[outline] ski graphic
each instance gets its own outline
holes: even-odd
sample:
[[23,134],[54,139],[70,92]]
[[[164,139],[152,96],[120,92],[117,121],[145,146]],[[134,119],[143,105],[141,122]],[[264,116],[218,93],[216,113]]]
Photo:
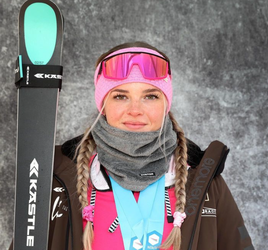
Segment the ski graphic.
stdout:
[[18,89],[17,116],[17,149],[16,172],[15,209],[14,236],[13,245],[15,250],[34,249],[32,250],[47,250],[48,240],[52,179],[53,171],[57,108],[59,95],[61,87],[62,75],[62,63],[61,59],[62,55],[63,31],[63,17],[59,9],[55,4],[48,0],[28,0],[21,6],[19,17],[19,55],[16,63],[15,78],[15,82]]

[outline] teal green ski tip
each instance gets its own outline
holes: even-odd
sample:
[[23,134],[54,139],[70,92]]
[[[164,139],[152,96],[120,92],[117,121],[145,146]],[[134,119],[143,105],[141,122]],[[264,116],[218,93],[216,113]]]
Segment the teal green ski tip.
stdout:
[[57,21],[55,13],[52,7],[44,3],[39,2],[31,4],[25,11],[24,24],[24,33],[26,50],[29,58],[34,65],[46,65],[51,58],[54,52],[56,43],[57,35]]

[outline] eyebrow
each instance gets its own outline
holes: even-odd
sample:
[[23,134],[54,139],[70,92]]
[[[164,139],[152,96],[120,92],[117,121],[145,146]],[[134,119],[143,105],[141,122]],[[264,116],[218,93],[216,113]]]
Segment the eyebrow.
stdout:
[[121,89],[115,89],[111,91],[111,93],[116,92],[124,93],[128,93],[129,91]]
[[153,89],[148,89],[143,91],[143,93],[148,93],[157,92],[155,91],[162,93],[162,91],[156,88],[151,88]]
[[[147,89],[142,92],[145,93],[151,93],[156,91],[162,93],[162,91],[156,88],[151,88],[153,89]],[[112,93],[113,92],[128,93],[130,92],[128,90],[120,89],[115,89],[110,92]]]

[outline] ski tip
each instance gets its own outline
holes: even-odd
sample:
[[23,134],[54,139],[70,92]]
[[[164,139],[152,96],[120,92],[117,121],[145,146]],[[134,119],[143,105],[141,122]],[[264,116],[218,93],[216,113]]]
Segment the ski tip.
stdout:
[[19,21],[19,54],[23,54],[23,64],[45,65],[49,64],[56,65],[61,65],[61,61],[63,37],[63,16],[60,10],[56,4],[51,1],[47,0],[27,0],[22,6],[20,10]]

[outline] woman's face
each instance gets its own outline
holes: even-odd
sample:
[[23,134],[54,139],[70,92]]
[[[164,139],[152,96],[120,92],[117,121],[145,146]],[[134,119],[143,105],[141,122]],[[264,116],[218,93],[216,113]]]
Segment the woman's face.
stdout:
[[104,114],[106,118],[109,125],[123,130],[129,131],[142,132],[155,131],[161,128],[163,118],[165,114],[166,100],[165,96],[160,89],[148,84],[144,83],[128,83],[119,86],[111,90],[110,94],[106,97],[105,102]]

